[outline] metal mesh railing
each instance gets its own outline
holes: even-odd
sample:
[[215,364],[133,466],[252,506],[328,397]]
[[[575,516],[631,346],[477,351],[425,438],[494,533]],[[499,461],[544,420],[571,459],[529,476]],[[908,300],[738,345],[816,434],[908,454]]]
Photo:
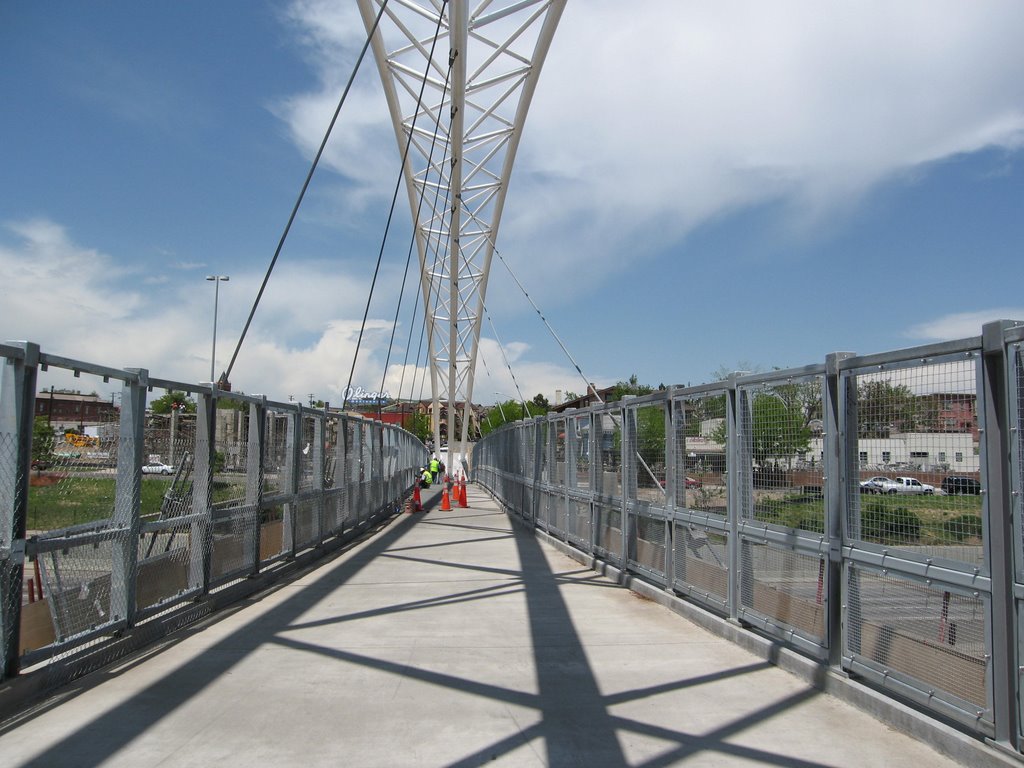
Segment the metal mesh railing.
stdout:
[[849,566],[847,579],[851,609],[848,613],[848,645],[854,661],[872,668],[882,668],[906,681],[919,681],[927,685],[929,695],[959,698],[978,710],[989,710],[990,704],[986,684],[989,662],[985,630],[989,607],[985,599],[979,595],[946,589],[908,579],[887,571]]
[[856,422],[850,426],[858,436],[856,457],[850,456],[851,472],[858,480],[848,485],[848,535],[869,545],[903,549],[912,556],[948,559],[985,567],[983,500],[985,482],[980,452],[980,396],[977,354],[960,355],[895,363],[879,371],[874,369],[851,372],[851,387],[856,393]]
[[623,476],[621,442],[622,438],[621,414],[617,411],[598,411],[596,415],[597,437],[596,454],[598,458],[598,478],[596,490],[599,494],[616,498],[623,498]]
[[[475,473],[483,484],[517,488],[521,503],[505,491],[506,503],[581,549],[823,661],[830,658],[868,682],[991,737],[1001,719],[993,687],[996,673],[1011,681],[1018,701],[1024,701],[1013,653],[993,656],[992,637],[1013,636],[1022,647],[1016,598],[1024,589],[1024,416],[1024,326],[989,326],[981,337],[869,356],[836,353],[821,364],[763,374],[737,374],[717,384],[683,387],[498,430],[477,446]],[[993,588],[993,552],[1011,560],[1018,584]],[[570,475],[551,469],[562,462],[562,442],[549,436],[566,434],[565,453]],[[525,457],[524,471],[512,472],[512,455]],[[992,608],[997,593],[1015,605]],[[533,456],[543,464],[535,474],[527,470]],[[568,513],[562,524],[563,492]]]
[[676,447],[675,506],[679,509],[688,509],[725,516],[728,508],[728,490],[727,486],[728,458],[725,448],[728,437],[726,417],[727,397],[723,390],[675,399],[676,416]]
[[[146,622],[146,637],[153,637],[155,619],[170,629],[205,613],[188,608],[185,600],[240,584],[281,557],[314,547],[354,518],[365,522],[398,509],[427,451],[411,434],[385,425],[214,390],[208,387],[155,380],[145,372],[124,371],[38,354],[38,363],[26,364],[16,348],[4,347],[5,365],[0,391],[0,636],[5,675],[39,665],[51,669],[47,684],[56,685],[116,657],[132,644],[112,641]],[[55,383],[72,373],[82,390],[61,391]],[[84,393],[114,387],[108,399]],[[168,394],[148,397],[154,389]],[[147,411],[147,401],[161,406]]]
[[827,589],[827,570],[824,559],[766,543],[746,540],[742,542],[740,556],[743,562],[740,596],[741,615],[755,625],[774,625],[774,630],[795,630],[819,645],[824,645],[826,634],[825,618]]
[[572,487],[582,490],[591,489],[591,468],[593,459],[592,454],[591,435],[592,437],[591,419],[589,415],[576,416],[569,419],[568,424],[573,431],[575,443],[575,449],[572,462],[574,471],[571,481]]
[[820,376],[805,379],[773,381],[740,390],[743,440],[751,468],[749,479],[743,485],[743,517],[749,520],[770,525],[822,533],[824,529],[824,510],[822,456],[822,409]]
[[723,611],[728,610],[729,598],[728,535],[690,523],[676,522],[674,526],[673,577],[672,588],[710,607]]

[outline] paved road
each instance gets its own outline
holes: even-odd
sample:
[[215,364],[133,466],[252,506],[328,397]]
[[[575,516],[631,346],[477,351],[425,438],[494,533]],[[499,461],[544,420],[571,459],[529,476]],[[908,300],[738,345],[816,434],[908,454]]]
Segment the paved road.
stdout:
[[469,508],[401,515],[374,537],[196,629],[169,638],[157,648],[83,680],[19,720],[0,725],[0,753],[4,766],[359,766],[752,766],[896,766],[942,768],[959,764],[658,605],[620,587],[517,528],[480,491],[470,487]]

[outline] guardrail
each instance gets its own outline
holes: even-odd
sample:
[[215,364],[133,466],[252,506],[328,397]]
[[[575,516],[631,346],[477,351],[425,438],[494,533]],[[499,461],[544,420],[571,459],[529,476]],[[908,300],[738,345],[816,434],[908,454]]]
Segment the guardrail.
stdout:
[[[395,512],[411,490],[428,455],[421,441],[399,428],[367,419],[219,390],[215,386],[156,379],[143,369],[119,370],[44,353],[33,343],[0,344],[0,635],[0,679],[45,670],[47,686],[56,686],[131,649],[130,637],[150,640],[265,585],[288,563],[315,558]],[[81,390],[120,387],[120,407],[101,408],[87,396],[74,418],[98,432],[96,439],[69,441],[54,427],[54,390],[40,396],[47,378],[66,378],[70,371]],[[147,411],[147,398],[155,389],[186,393],[195,403],[194,415],[176,409],[163,417]]]
[[[1024,587],[1022,532],[1024,365],[1021,324],[1003,321],[986,325],[979,337],[876,355],[831,354],[819,365],[755,375],[734,374],[728,380],[697,387],[672,387],[650,395],[548,415],[504,427],[474,446],[474,477],[511,512],[577,548],[756,631],[935,716],[1018,751],[1022,742],[1022,689],[1018,667]],[[888,484],[871,478],[907,478]]]

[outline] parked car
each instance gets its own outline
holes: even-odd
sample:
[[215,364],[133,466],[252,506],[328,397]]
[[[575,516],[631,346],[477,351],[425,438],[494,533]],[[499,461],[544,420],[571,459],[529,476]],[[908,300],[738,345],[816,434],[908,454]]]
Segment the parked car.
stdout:
[[977,495],[981,493],[981,485],[979,481],[973,478],[961,476],[950,476],[943,480],[941,486],[942,491],[947,494],[968,494]]
[[174,472],[174,467],[160,462],[150,462],[142,465],[142,474],[157,474],[168,475]]
[[700,480],[692,478],[687,476],[685,479],[685,487],[689,489],[696,489],[702,487],[702,483]]
[[48,460],[42,459],[32,459],[31,464],[31,469],[38,470],[44,470],[50,467],[50,463]]
[[883,483],[878,483],[879,493],[890,494],[896,494],[929,495],[934,494],[935,490],[934,486],[922,483],[915,478],[907,477],[897,477],[894,479],[888,479]]
[[890,478],[882,476],[876,476],[860,482],[860,492],[873,494],[882,493],[881,487],[886,483],[891,482]]

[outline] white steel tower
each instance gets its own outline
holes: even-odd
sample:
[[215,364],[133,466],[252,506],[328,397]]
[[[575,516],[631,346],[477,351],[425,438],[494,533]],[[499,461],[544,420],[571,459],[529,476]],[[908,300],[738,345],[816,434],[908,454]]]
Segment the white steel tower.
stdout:
[[[448,439],[460,441],[455,449],[464,455],[469,426],[475,369],[489,271],[512,167],[531,98],[566,0],[389,0],[372,42],[400,151],[413,136],[403,171],[416,231],[430,362],[435,445],[440,445],[440,407],[445,402],[448,412]],[[368,32],[384,0],[357,0]]]

